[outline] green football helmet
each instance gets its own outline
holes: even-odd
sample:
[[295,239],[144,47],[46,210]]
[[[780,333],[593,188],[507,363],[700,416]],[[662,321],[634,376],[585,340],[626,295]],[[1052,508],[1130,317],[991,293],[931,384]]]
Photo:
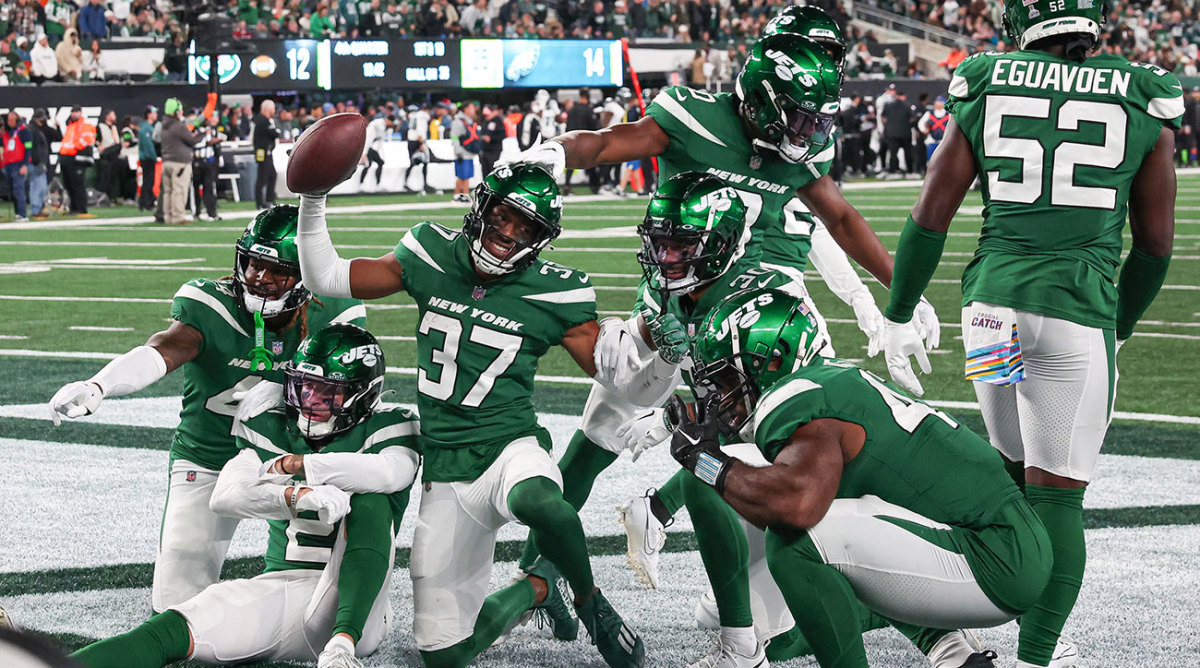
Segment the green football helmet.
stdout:
[[286,383],[285,402],[289,423],[305,438],[311,441],[322,441],[352,428],[368,418],[379,405],[385,370],[385,359],[376,339],[363,328],[347,323],[335,323],[307,336],[300,344],[290,363],[285,368]]
[[1024,49],[1034,42],[1057,35],[1078,34],[1090,39],[1086,45],[1087,52],[1094,48],[1106,19],[1108,6],[1106,0],[1005,0],[1002,22],[1007,33],[1018,49]]
[[[298,251],[295,239],[298,222],[298,207],[291,205],[278,205],[260,212],[249,224],[236,244],[236,258],[233,279],[234,292],[239,304],[249,313],[260,312],[267,318],[294,311],[308,302],[312,294],[304,287],[301,276]],[[278,279],[295,277],[291,289],[279,291],[264,286],[271,281],[247,285],[247,275],[253,265],[256,271],[269,271]]]
[[763,37],[781,33],[798,34],[807,37],[820,45],[828,51],[835,61],[839,74],[839,85],[844,76],[844,61],[846,50],[846,40],[842,30],[829,14],[818,7],[810,5],[806,6],[791,5],[783,10],[768,22],[763,31]]
[[745,64],[736,81],[736,94],[741,103],[740,112],[750,131],[750,137],[754,147],[775,152],[788,163],[801,163],[812,158],[830,144],[840,99],[840,71],[832,55],[823,47],[805,36],[789,33],[781,33],[762,38],[751,48]]
[[750,233],[746,223],[747,208],[737,191],[715,176],[696,171],[679,173],[661,184],[650,200],[644,220],[638,227],[643,246],[637,256],[648,286],[666,295],[686,294],[712,282],[721,276],[743,255]]
[[[551,174],[540,166],[532,164],[501,165],[486,176],[474,190],[471,210],[464,218],[463,234],[470,240],[471,256],[476,268],[490,275],[502,275],[522,270],[533,263],[540,252],[560,234],[563,201],[557,184]],[[528,225],[528,238],[516,239],[496,227],[501,221],[500,214],[493,210],[501,204],[514,208]],[[489,249],[485,239],[498,247],[508,247],[505,252],[498,254]]]
[[709,406],[717,412],[718,425],[727,436],[736,436],[754,413],[759,397],[778,380],[811,363],[829,342],[828,334],[823,330],[806,302],[778,289],[753,289],[736,292],[719,302],[708,314],[695,340],[692,358],[694,363],[693,379],[716,397]]

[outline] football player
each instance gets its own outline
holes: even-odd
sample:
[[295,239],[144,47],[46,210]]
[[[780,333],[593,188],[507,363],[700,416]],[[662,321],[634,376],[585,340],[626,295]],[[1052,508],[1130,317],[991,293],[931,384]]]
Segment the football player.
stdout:
[[125,395],[145,388],[181,366],[184,374],[182,409],[170,450],[169,484],[153,578],[152,605],[156,613],[187,600],[217,581],[238,520],[219,516],[210,510],[210,498],[220,470],[238,451],[230,432],[237,403],[245,392],[262,379],[282,380],[282,372],[275,360],[288,360],[307,331],[335,322],[365,322],[365,310],[359,301],[333,298],[314,299],[301,280],[295,238],[298,211],[296,206],[277,206],[257,214],[237,242],[234,274],[225,279],[192,279],[175,293],[171,309],[172,325],[150,337],[147,343],[113,360],[90,379],[66,384],[48,402],[54,423],[95,413],[104,398]]
[[[992,445],[999,450],[1050,534],[1054,549],[1054,571],[1041,601],[1020,621],[1019,667],[1076,665],[1078,650],[1059,637],[1081,587],[1086,555],[1081,505],[1111,417],[1117,374],[1115,355],[1157,293],[1167,272],[1173,241],[1176,182],[1171,158],[1185,103],[1176,77],[1154,65],[1129,62],[1112,54],[1092,55],[1105,21],[1105,2],[1005,1],[1004,22],[1019,52],[976,54],[956,68],[949,90],[950,123],[898,244],[895,280],[888,310],[887,362],[894,379],[909,387],[919,387],[908,363],[913,353],[927,373],[928,362],[906,326],[915,296],[925,288],[941,257],[948,227],[973,179],[980,177],[984,207],[979,246],[962,276],[962,328],[966,353],[965,376],[973,381]],[[1128,213],[1133,248],[1121,265],[1122,232]]]
[[[298,250],[306,283],[323,292],[372,300],[405,290],[417,303],[418,405],[423,417],[424,491],[412,553],[416,643],[427,666],[463,666],[488,647],[517,618],[532,607],[547,611],[556,637],[573,640],[579,627],[557,585],[559,570],[573,591],[575,611],[609,666],[641,666],[645,651],[641,638],[623,622],[594,583],[583,530],[576,510],[563,499],[560,474],[550,455],[550,434],[539,425],[531,398],[537,361],[552,345],[562,345],[588,375],[597,377],[634,403],[654,401],[674,380],[674,366],[640,364],[619,318],[596,323],[595,294],[586,273],[539,259],[538,255],[560,232],[562,199],[553,177],[538,166],[498,167],[477,186],[461,232],[428,222],[416,226],[383,258],[340,259],[326,231],[324,194],[302,196]],[[514,520],[527,525],[544,558],[530,568],[529,576],[486,598],[497,529]]]
[[279,392],[285,410],[265,412],[233,426],[240,452],[221,469],[211,500],[213,511],[231,517],[268,519],[269,534],[265,573],[254,578],[215,583],[187,601],[173,605],[132,631],[83,648],[72,657],[91,668],[153,668],[185,658],[212,664],[264,661],[314,661],[322,668],[360,668],[358,657],[372,654],[391,628],[389,585],[394,552],[393,535],[400,524],[420,460],[417,415],[402,409],[378,410],[386,362],[375,338],[354,324],[333,324],[306,337],[286,369],[286,392]]
[[[845,361],[819,356],[827,340],[805,302],[777,289],[740,291],[717,304],[706,318],[694,347],[694,380],[711,391],[702,405],[689,407],[672,398],[682,422],[672,438],[672,456],[752,523],[767,529],[766,550],[769,568],[821,666],[867,667],[861,634],[846,631],[859,627],[859,601],[888,619],[936,662],[968,668],[992,666],[995,655],[957,644],[951,656],[943,642],[957,634],[938,629],[1002,624],[1032,608],[1049,579],[1052,558],[1047,531],[1006,472],[1003,462],[986,442],[945,414],[893,389],[873,375]],[[743,448],[740,439],[747,439],[757,448]]]

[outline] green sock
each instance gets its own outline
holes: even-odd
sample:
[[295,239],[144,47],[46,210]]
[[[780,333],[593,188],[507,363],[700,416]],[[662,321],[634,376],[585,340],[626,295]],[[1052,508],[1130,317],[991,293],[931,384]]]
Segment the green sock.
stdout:
[[1053,554],[1053,563],[1049,582],[1036,604],[1021,617],[1019,636],[1018,659],[1034,665],[1048,665],[1064,625],[1073,608],[1081,587],[1086,560],[1086,551],[1082,515],[1084,489],[1068,489],[1026,485],[1026,496],[1034,511],[1042,521],[1050,537]]
[[589,595],[595,588],[585,537],[577,511],[564,499],[557,485],[546,477],[535,477],[523,481],[514,486],[507,499],[509,509],[517,519],[527,526],[539,552],[552,562],[578,597]]
[[793,541],[768,530],[766,537],[768,565],[796,621],[797,627],[808,641],[821,668],[867,668],[868,664],[862,639],[860,605],[845,577],[835,569],[823,562],[814,544],[806,535]]
[[472,635],[467,639],[445,649],[429,652],[422,651],[421,655],[426,668],[460,668],[468,665],[477,656],[489,647],[520,615],[533,606],[536,597],[533,586],[529,581],[523,579],[488,596],[485,600],[478,616]]
[[[585,503],[598,476],[617,459],[617,455],[607,451],[588,439],[582,430],[577,430],[558,465],[563,479],[563,498],[578,511]],[[528,570],[540,554],[531,535],[526,542],[517,566],[522,570]]]
[[[356,644],[361,637],[363,628],[388,574],[393,513],[388,496],[381,494],[353,495],[351,502],[351,512],[345,519],[347,542],[338,577],[338,609],[332,634],[348,633]],[[408,491],[401,493],[407,506]]]
[[749,550],[746,535],[735,511],[708,485],[688,473],[682,484],[683,496],[691,518],[699,550],[717,603],[721,625],[727,627],[748,627],[753,625],[752,609],[750,605],[748,564]]
[[172,610],[168,610],[154,616],[136,628],[126,633],[93,643],[71,654],[70,658],[90,668],[157,668],[188,657],[191,640],[190,632],[185,617]]
[[661,487],[653,494],[663,504],[670,516],[674,516],[684,505],[684,495],[683,490],[684,482],[688,479],[694,479],[694,475],[686,470],[681,468]]

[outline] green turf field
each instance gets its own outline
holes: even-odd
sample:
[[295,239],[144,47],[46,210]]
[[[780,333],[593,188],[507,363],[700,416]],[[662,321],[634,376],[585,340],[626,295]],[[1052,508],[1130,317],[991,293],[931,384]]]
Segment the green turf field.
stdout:
[[[113,356],[141,343],[168,323],[170,297],[187,279],[231,274],[234,242],[249,219],[251,205],[222,204],[226,220],[179,227],[157,226],[127,207],[101,211],[96,219],[23,226],[0,224],[0,373],[11,381],[0,386],[0,489],[10,513],[0,550],[0,603],[26,624],[70,646],[127,629],[145,616],[157,520],[165,487],[162,474],[181,383],[173,376],[128,399],[108,400],[93,419],[51,428],[44,404],[62,383],[87,377]],[[1078,611],[1068,627],[1091,666],[1200,665],[1200,652],[1187,639],[1200,569],[1200,456],[1194,445],[1200,433],[1200,405],[1193,365],[1200,354],[1200,175],[1180,176],[1175,254],[1165,287],[1119,358],[1118,416],[1107,440],[1098,478],[1088,495],[1089,569]],[[626,458],[609,473],[584,514],[601,586],[646,638],[653,665],[682,665],[697,658],[710,640],[691,623],[691,606],[704,585],[687,518],[676,523],[663,560],[665,591],[646,593],[623,568],[624,538],[610,508],[619,500],[663,482],[676,466],[660,448],[632,467]],[[627,315],[640,275],[635,228],[646,200],[589,199],[566,201],[563,234],[546,257],[591,273],[601,315]],[[975,246],[981,201],[971,192],[950,231],[945,257],[927,294],[943,322],[941,348],[932,356],[933,374],[922,377],[927,399],[943,402],[970,427],[982,429],[970,385],[963,380],[958,279]],[[466,206],[444,202],[448,197],[375,197],[332,198],[329,224],[334,243],[345,257],[390,252],[408,227],[427,218],[457,228]],[[404,295],[369,304],[368,327],[382,340],[389,367],[390,401],[413,403],[415,309]],[[585,378],[560,349],[543,359],[536,399],[561,454],[588,392]],[[584,642],[566,648],[528,628],[480,661],[480,665],[601,665]],[[919,188],[909,184],[859,184],[845,191],[892,249]],[[811,271],[808,286],[826,319],[839,356],[860,360],[865,354],[865,338],[854,325],[853,314]],[[398,629],[371,665],[415,665],[406,569],[392,579]],[[867,637],[873,665],[920,666],[922,660],[895,635],[877,632]],[[261,526],[236,538],[226,576],[253,574],[261,549]],[[1014,636],[1011,626],[983,633],[1011,666]],[[524,529],[508,527],[496,558],[512,561]],[[511,564],[500,563],[494,584],[511,577]],[[886,378],[884,364],[877,358],[861,362]],[[871,284],[882,309],[887,291]],[[407,552],[403,549],[396,565],[406,568]]]

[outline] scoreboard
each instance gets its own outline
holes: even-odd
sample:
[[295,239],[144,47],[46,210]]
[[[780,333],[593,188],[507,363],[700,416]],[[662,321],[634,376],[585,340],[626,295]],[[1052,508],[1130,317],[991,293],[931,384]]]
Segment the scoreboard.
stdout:
[[[301,39],[253,40],[244,51],[218,56],[218,79],[225,90],[232,92],[393,88],[431,88],[435,89],[588,86],[622,86],[623,77],[622,53],[619,40],[510,40],[506,39],[416,40],[396,39],[323,40]],[[194,54],[194,44],[188,59],[188,83],[205,84],[210,76],[210,56]]]

